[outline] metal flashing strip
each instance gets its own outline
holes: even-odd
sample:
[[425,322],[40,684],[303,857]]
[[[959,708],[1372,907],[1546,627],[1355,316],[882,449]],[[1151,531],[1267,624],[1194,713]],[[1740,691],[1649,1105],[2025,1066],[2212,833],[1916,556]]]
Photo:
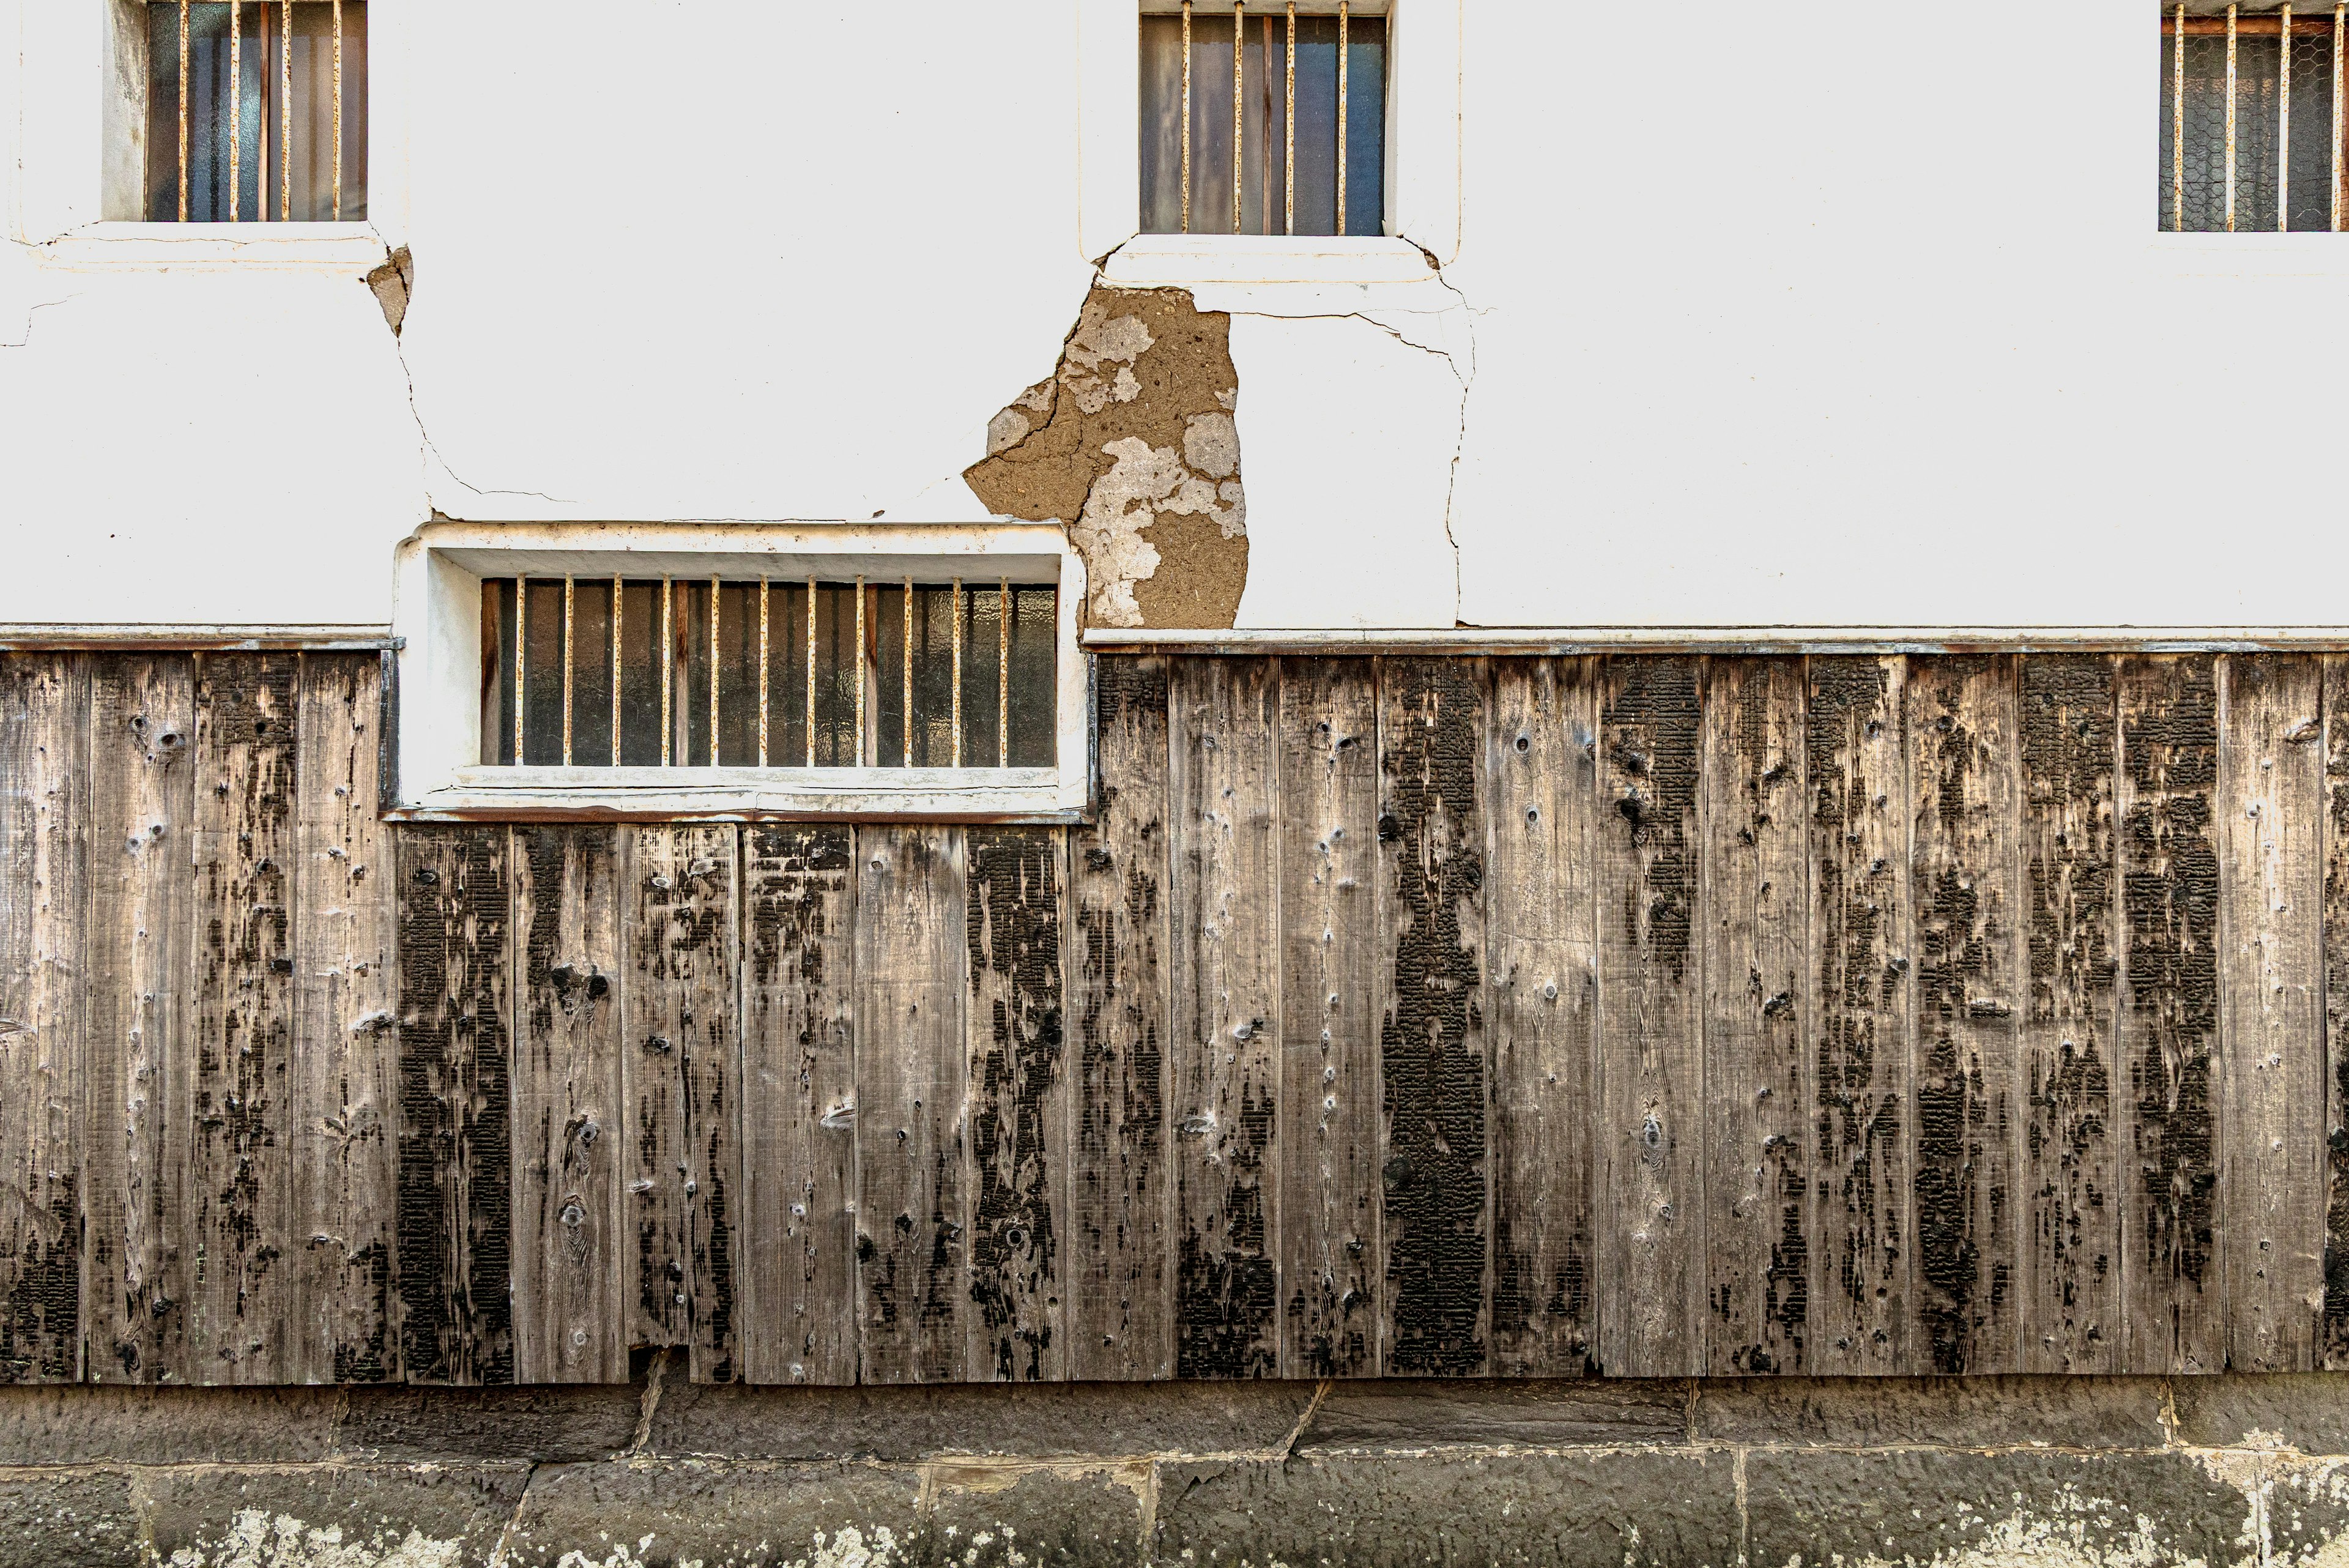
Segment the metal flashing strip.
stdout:
[[1572,655],[1608,653],[1833,654],[2093,651],[2158,653],[2290,651],[2349,651],[2349,627],[2042,628],[2038,627],[1710,627],[1458,628],[1444,628],[1165,629],[1089,628],[1081,643],[1087,653],[1181,653],[1208,655],[1341,654]]
[[0,623],[0,651],[102,649],[171,651],[398,651],[405,647],[405,639],[392,635],[388,627],[363,625],[217,625],[171,623]]

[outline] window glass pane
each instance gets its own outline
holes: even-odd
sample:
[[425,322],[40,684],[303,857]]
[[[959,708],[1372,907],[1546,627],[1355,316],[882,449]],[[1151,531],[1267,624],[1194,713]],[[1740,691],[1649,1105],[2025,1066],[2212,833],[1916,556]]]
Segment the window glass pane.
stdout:
[[564,632],[563,582],[559,579],[527,579],[523,585],[524,712],[523,762],[531,765],[560,765],[562,759]]
[[675,676],[673,755],[681,766],[710,765],[711,670],[710,584],[689,580],[672,584],[676,598],[675,626],[677,644],[673,666]]
[[1142,199],[1141,229],[1147,234],[1181,232],[1180,180],[1181,31],[1179,16],[1146,16],[1141,18],[1141,75],[1139,146]]
[[853,766],[859,761],[855,721],[858,683],[864,668],[856,645],[856,587],[853,585],[819,583],[816,594],[816,666],[818,687],[814,715],[816,766]]
[[770,587],[769,701],[769,766],[797,767],[806,765],[808,685],[807,662],[809,594],[803,583],[779,583]]
[[916,766],[944,767],[955,764],[954,724],[955,693],[953,672],[954,593],[950,587],[916,587],[915,593],[912,682],[914,700],[913,762]]
[[657,580],[634,580],[626,582],[622,597],[621,631],[622,659],[622,763],[627,766],[657,766],[662,762],[661,732],[662,720],[659,649],[661,584]]
[[612,583],[609,579],[588,577],[574,583],[572,650],[574,675],[572,760],[574,766],[611,766],[613,732],[611,624]]
[[873,641],[874,651],[874,685],[873,708],[874,764],[886,768],[906,765],[907,710],[905,697],[908,667],[904,623],[908,597],[902,585],[888,585],[872,590]]
[[982,587],[966,586],[964,606],[963,718],[965,766],[993,767],[999,764],[1000,633],[1004,624],[1000,587],[991,584]]
[[513,764],[513,718],[515,667],[513,637],[515,582],[510,579],[484,579],[481,640],[483,698],[483,723],[480,756],[483,763]]
[[1373,24],[1354,21],[1348,28],[1347,220],[1344,233],[1353,236],[1376,236],[1383,234],[1383,108],[1385,100],[1386,28],[1382,17]]
[[1056,753],[1054,730],[1056,590],[1050,587],[1016,587],[1013,592],[1014,616],[1010,633],[1009,727],[1009,763],[1013,767],[1051,766]]
[[723,767],[757,766],[759,680],[758,661],[758,587],[755,582],[723,583],[719,592],[717,625],[718,660],[716,677],[718,681],[717,763]]

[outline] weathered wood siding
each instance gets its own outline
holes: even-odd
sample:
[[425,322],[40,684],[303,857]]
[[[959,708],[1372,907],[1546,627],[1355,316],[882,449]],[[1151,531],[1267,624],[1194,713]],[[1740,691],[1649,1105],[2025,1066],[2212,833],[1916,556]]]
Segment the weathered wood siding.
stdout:
[[1182,1377],[2272,1371],[2348,1366],[2349,666],[2337,655],[1106,659],[1099,670],[1101,815],[1077,828],[828,824],[397,826],[379,819],[376,655],[0,655],[0,1381],[611,1382],[655,1350],[695,1379],[781,1384]]

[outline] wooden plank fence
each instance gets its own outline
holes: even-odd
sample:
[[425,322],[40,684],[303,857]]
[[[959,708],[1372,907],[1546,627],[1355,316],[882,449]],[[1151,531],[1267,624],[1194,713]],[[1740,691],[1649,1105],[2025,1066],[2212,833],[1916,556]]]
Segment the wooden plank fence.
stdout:
[[2349,1368],[2349,654],[1102,659],[1098,818],[1071,829],[833,823],[396,826],[378,815],[379,665],[374,654],[0,655],[0,1380],[202,1383],[616,1381],[660,1351],[697,1381],[790,1384],[1205,1377],[1866,1375]]

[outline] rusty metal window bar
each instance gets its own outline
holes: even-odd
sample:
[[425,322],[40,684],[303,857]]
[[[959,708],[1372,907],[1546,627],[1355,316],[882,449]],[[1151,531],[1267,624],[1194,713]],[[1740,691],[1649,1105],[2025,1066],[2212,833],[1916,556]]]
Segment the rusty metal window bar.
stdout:
[[1332,14],[1300,14],[1295,0],[1236,4],[1183,0],[1178,12],[1142,16],[1140,56],[1141,228],[1143,233],[1377,236],[1384,228],[1383,181],[1388,26],[1384,15],[1361,16],[1344,3]]
[[2340,232],[2344,217],[2343,67],[2349,5],[2192,10],[2178,3],[2163,9],[2158,181],[2158,227],[2168,232]]
[[1042,768],[1057,763],[1058,587],[1020,582],[688,578],[508,577],[483,581],[481,757],[487,763],[539,767],[901,768]]
[[145,6],[149,67],[145,214],[150,222],[358,222],[367,216],[367,0],[152,0]]

